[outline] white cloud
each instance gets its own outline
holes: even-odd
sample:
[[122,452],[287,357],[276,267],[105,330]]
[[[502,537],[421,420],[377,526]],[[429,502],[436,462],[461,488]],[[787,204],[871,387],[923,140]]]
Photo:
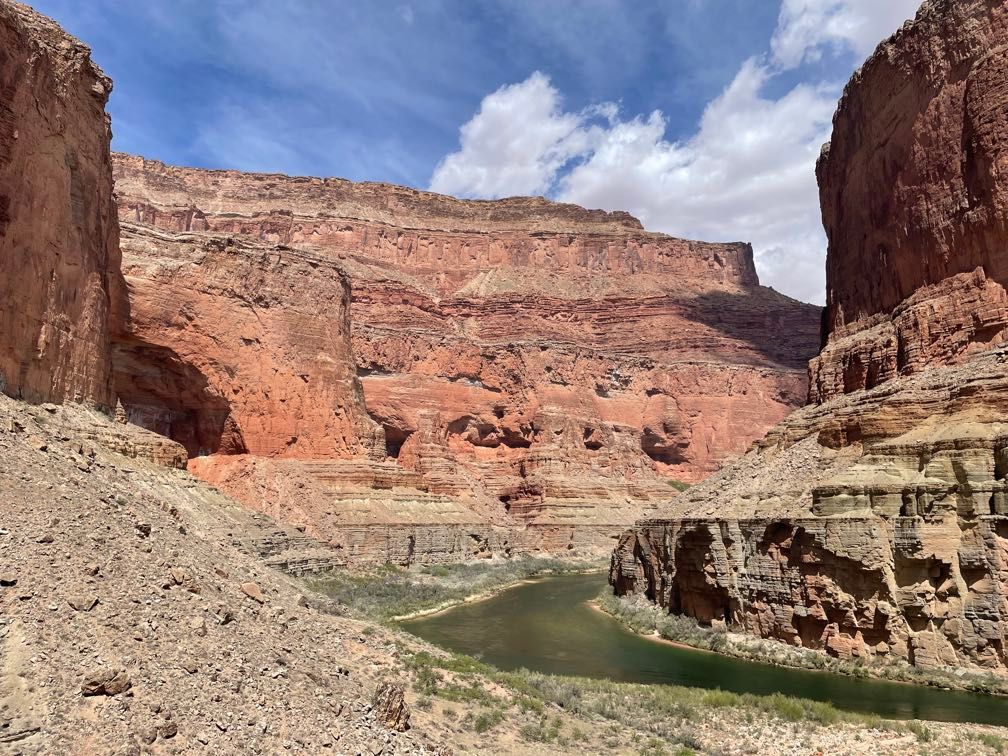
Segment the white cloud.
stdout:
[[536,72],[523,82],[503,87],[483,99],[479,112],[460,129],[460,150],[444,158],[435,169],[430,187],[434,191],[466,197],[494,198],[518,194],[544,194],[550,189],[557,173],[573,156],[583,152],[588,147],[583,126],[585,114],[563,112],[560,106],[560,95],[544,74]]
[[696,136],[680,144],[665,140],[666,122],[661,112],[621,121],[616,105],[609,103],[581,112],[563,112],[559,93],[539,71],[523,82],[503,88],[485,98],[477,114],[461,128],[461,149],[440,162],[431,183],[432,190],[464,196],[489,198],[518,194],[551,194],[561,200],[604,209],[630,209],[650,229],[697,239],[753,242],[763,281],[801,299],[822,301],[824,288],[823,235],[819,221],[818,196],[813,167],[821,145],[826,139],[838,91],[801,85],[776,101],[760,95],[769,75],[767,68],[750,59],[724,93],[707,107]]
[[772,77],[821,56],[828,50],[853,53],[859,60],[915,11],[919,0],[784,0],[768,57],[748,59],[723,93],[707,105],[696,132],[686,140],[668,141],[665,115],[659,111],[625,120],[612,102],[582,111],[566,112],[561,105],[561,96],[542,72],[486,96],[475,116],[461,128],[460,150],[441,160],[430,183],[435,191],[485,198],[538,193],[590,207],[630,210],[650,229],[710,241],[752,241],[762,282],[804,301],[824,302],[826,241],[822,226],[814,167],[822,144],[828,140],[841,82],[800,83],[776,99],[765,94]]
[[827,139],[837,94],[836,89],[799,85],[778,100],[766,99],[761,93],[769,75],[767,68],[750,59],[722,95],[706,107],[698,132],[688,141],[675,143],[665,140],[665,121],[660,113],[612,125],[587,159],[560,180],[558,198],[591,207],[630,208],[650,229],[712,241],[751,240],[763,282],[805,301],[823,301],[825,242],[819,215],[818,192],[813,168],[822,143]]
[[770,44],[775,63],[784,68],[794,68],[806,60],[819,58],[824,47],[849,49],[859,58],[864,58],[873,51],[880,41],[897,30],[903,22],[913,17],[920,5],[922,0],[783,0],[776,31]]

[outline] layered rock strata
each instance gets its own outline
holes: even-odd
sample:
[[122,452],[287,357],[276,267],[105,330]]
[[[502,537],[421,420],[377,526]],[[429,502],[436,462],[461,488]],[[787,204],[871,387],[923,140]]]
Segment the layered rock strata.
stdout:
[[1002,3],[968,1],[926,3],[915,21],[882,45],[848,85],[835,116],[833,137],[818,163],[823,216],[830,244],[827,262],[827,346],[810,367],[812,401],[822,401],[843,392],[872,387],[893,377],[965,359],[973,352],[1003,343],[1008,325],[1008,261],[1003,252],[1008,236],[1008,187],[1002,174],[1008,154],[1008,13]]
[[[1004,672],[1008,667],[1004,641],[1008,624],[1008,426],[1003,422],[1008,386],[1008,351],[998,348],[961,365],[931,372],[806,408],[788,418],[746,456],[676,500],[675,509],[641,523],[622,537],[613,558],[611,581],[620,594],[643,594],[669,610],[713,625],[826,652],[844,659],[901,659],[920,667],[975,666]],[[849,442],[836,429],[852,419],[873,431],[860,441]]]
[[[526,198],[473,203],[388,185],[177,168],[129,156],[115,156],[115,176],[134,320],[143,321],[147,341],[175,345],[181,331],[157,302],[157,279],[131,266],[131,251],[140,247],[155,266],[160,245],[228,244],[240,247],[269,247],[336,261],[349,275],[353,293],[350,337],[367,413],[380,427],[384,440],[376,456],[351,451],[292,447],[267,455],[248,447],[198,446],[214,457],[193,462],[193,468],[259,506],[269,499],[266,473],[242,480],[225,454],[239,452],[317,462],[353,457],[362,471],[384,463],[414,475],[391,502],[355,480],[371,471],[330,478],[307,497],[320,522],[329,508],[352,527],[397,524],[435,527],[446,500],[483,530],[429,534],[398,530],[393,545],[374,552],[409,553],[411,539],[441,544],[427,553],[458,553],[457,543],[502,550],[518,544],[564,550],[605,543],[626,525],[675,493],[675,480],[694,480],[720,465],[806,397],[804,362],[818,343],[819,311],[758,286],[748,245],[688,242],[646,232],[632,217]],[[372,498],[379,520],[333,501],[334,486],[342,497]],[[235,414],[228,381],[209,380],[225,411]],[[287,477],[296,466],[259,460],[254,468]],[[261,404],[264,422],[285,408]],[[263,359],[274,359],[275,346],[261,345]],[[201,376],[207,367],[185,358]],[[343,543],[334,523],[329,538]],[[216,351],[205,341],[191,349]],[[152,400],[147,416],[158,415]]]
[[63,32],[56,24],[17,2],[0,3],[0,392],[33,402],[78,401],[109,407],[114,403],[110,372],[109,299],[118,271],[118,236],[109,153],[110,131],[104,108],[112,83],[91,60],[89,49]]
[[122,240],[123,272],[129,295],[126,325],[114,340],[115,389],[128,420],[181,442],[192,457],[214,454],[250,454],[267,457],[370,458],[385,450],[381,429],[368,417],[350,353],[349,326],[350,289],[344,273],[329,260],[302,251],[220,237],[159,233],[146,227],[126,227]]
[[833,139],[819,164],[824,220],[829,239],[827,345],[810,365],[812,402],[769,432],[746,456],[622,537],[613,557],[611,580],[618,593],[642,593],[672,612],[731,629],[823,651],[842,658],[901,659],[922,668],[972,666],[1008,672],[1008,461],[1008,352],[1004,348],[1004,230],[1000,146],[1008,129],[1001,126],[1008,66],[1002,51],[1008,40],[1008,12],[1001,3],[927,2],[914,21],[882,45],[849,84],[835,119]]

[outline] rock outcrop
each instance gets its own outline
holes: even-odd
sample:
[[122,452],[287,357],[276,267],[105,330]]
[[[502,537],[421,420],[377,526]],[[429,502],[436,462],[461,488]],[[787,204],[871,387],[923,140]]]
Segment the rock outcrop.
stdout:
[[17,2],[0,2],[0,392],[34,402],[80,401],[110,408],[114,403],[110,371],[109,300],[119,269],[118,234],[110,162],[110,128],[104,108],[112,83],[91,60],[89,48],[65,34],[56,24]]
[[362,391],[350,355],[349,321],[350,289],[343,271],[329,260],[302,251],[220,237],[162,233],[130,225],[122,236],[123,271],[129,294],[127,325],[114,339],[115,390],[129,421],[182,442],[191,457],[213,454],[250,454],[266,457],[336,458],[384,456],[384,436],[365,411]]
[[1008,12],[1002,2],[926,2],[915,21],[884,43],[849,84],[835,119],[833,139],[818,165],[824,220],[829,239],[827,344],[810,366],[810,404],[778,425],[744,457],[623,536],[613,556],[611,580],[618,593],[642,593],[669,610],[711,624],[826,652],[840,658],[901,659],[920,667],[969,667],[1008,672],[1008,461],[1008,351],[1004,347],[1006,273],[1003,158],[1008,71]]
[[[255,507],[279,516],[276,493],[295,478],[305,483],[289,514],[330,542],[377,558],[487,553],[530,548],[566,550],[607,543],[626,525],[675,493],[676,480],[692,481],[715,469],[806,398],[805,362],[819,341],[819,311],[759,286],[748,245],[687,242],[644,231],[634,218],[528,198],[476,203],[387,185],[169,167],[154,161],[117,154],[114,159],[133,331],[143,343],[174,349],[168,373],[185,370],[201,398],[185,401],[210,420],[209,442],[194,439],[192,412],[131,383],[138,361],[124,353],[118,386],[132,419],[184,442],[194,456],[191,469]],[[280,429],[292,406],[253,395],[241,406],[253,376],[235,373],[236,363],[286,365],[292,349],[257,334],[246,339],[233,319],[221,336],[217,312],[235,312],[253,323],[242,280],[203,251],[209,246],[319,263],[307,277],[292,268],[267,272],[287,281],[272,284],[289,292],[301,286],[309,310],[312,290],[328,291],[338,277],[333,262],[346,271],[353,289],[349,335],[364,402],[340,394],[338,416],[354,419],[335,435],[359,445],[286,444],[288,438],[333,438],[332,430],[294,404],[299,432],[284,428],[267,447],[253,445],[254,424]],[[303,370],[256,373],[255,378],[280,399]],[[185,276],[164,288],[180,258],[188,258]],[[191,292],[213,288],[215,303],[194,301]],[[350,368],[346,345],[325,353]],[[391,469],[397,470],[390,488],[373,488]],[[330,329],[335,313],[317,313]],[[247,452],[257,459],[228,459]],[[351,374],[340,385],[356,386]]]
[[822,402],[837,394],[874,386],[891,378],[967,358],[971,353],[1004,343],[1008,320],[1008,259],[1003,252],[1008,239],[1008,184],[1003,175],[1008,155],[1008,13],[1002,3],[968,1],[926,3],[915,21],[882,45],[848,85],[835,116],[833,137],[818,164],[823,216],[829,239],[826,327],[830,342],[811,366],[811,399]]
[[[676,507],[624,534],[613,557],[611,581],[619,593],[642,593],[670,611],[712,624],[830,653],[841,658],[899,658],[921,667],[972,666],[1004,671],[1008,668],[1004,644],[1008,615],[1008,509],[1005,499],[1008,445],[1008,426],[1003,422],[1008,386],[1008,351],[997,348],[966,363],[842,397],[794,413],[746,456],[676,500]],[[871,430],[864,439],[849,443],[836,429],[852,421]]]

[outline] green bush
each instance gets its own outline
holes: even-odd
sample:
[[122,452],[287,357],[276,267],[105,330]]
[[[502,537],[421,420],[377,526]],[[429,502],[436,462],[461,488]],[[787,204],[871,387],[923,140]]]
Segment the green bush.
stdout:
[[534,742],[551,743],[558,740],[562,726],[562,723],[558,718],[550,722],[548,717],[544,716],[535,724],[526,725],[520,728],[520,734],[523,739]]
[[971,737],[997,753],[1004,753],[1008,744],[1005,738],[989,733],[971,733]]
[[923,723],[917,720],[913,720],[905,723],[906,729],[915,734],[919,742],[924,743],[932,741],[934,737],[933,732]]
[[504,719],[504,713],[498,709],[481,712],[475,719],[473,725],[474,731],[481,734],[486,732],[502,722]]

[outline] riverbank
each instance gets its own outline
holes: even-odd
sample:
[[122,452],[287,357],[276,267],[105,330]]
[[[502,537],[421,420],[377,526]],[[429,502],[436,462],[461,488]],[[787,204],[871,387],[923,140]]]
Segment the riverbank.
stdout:
[[419,714],[460,723],[458,729],[493,737],[496,744],[509,737],[516,751],[534,750],[529,746],[545,746],[542,752],[578,749],[588,752],[636,753],[648,756],[689,756],[693,754],[921,754],[1003,754],[1008,746],[1004,728],[943,722],[895,721],[838,710],[830,704],[780,695],[759,696],[677,686],[636,684],[578,677],[549,675],[525,670],[504,672],[470,657],[438,651],[413,652],[402,659],[413,677],[412,688]]
[[701,626],[691,618],[672,615],[640,597],[617,597],[605,591],[592,603],[594,607],[614,618],[630,630],[655,641],[668,642],[684,647],[713,652],[743,660],[760,662],[780,667],[827,672],[836,674],[991,695],[1008,696],[1008,679],[991,673],[963,669],[952,672],[919,669],[896,659],[881,663],[839,660],[814,649],[797,648],[775,641],[721,631]]
[[606,566],[597,561],[569,560],[534,557],[521,557],[512,559],[495,559],[469,563],[421,566],[406,568],[388,565],[367,571],[345,571],[308,581],[309,588],[328,597],[352,617],[391,624],[443,612],[461,604],[485,600],[527,581],[551,575],[584,574],[604,571]]
[[[640,684],[516,669],[511,672],[431,645],[397,628],[392,618],[403,613],[397,602],[404,592],[420,591],[414,602],[427,605],[449,592],[464,604],[464,597],[492,593],[494,601],[470,602],[456,610],[466,613],[507,599],[506,586],[524,582],[536,591],[547,585],[543,571],[580,572],[597,565],[550,564],[550,560],[521,560],[511,563],[400,570],[389,568],[328,581],[335,603],[348,613],[379,615],[388,619],[379,624],[365,619],[357,635],[345,639],[340,653],[354,655],[360,648],[387,647],[395,660],[387,675],[410,681],[407,696],[414,727],[451,743],[457,752],[487,752],[490,743],[496,751],[530,753],[603,752],[674,756],[697,754],[866,754],[1002,754],[1008,734],[1003,728],[964,723],[888,721],[878,716],[841,711],[831,704],[784,695],[756,695],[673,685]],[[563,649],[576,648],[573,635],[582,623],[572,620],[559,628]],[[484,625],[489,637],[513,637],[516,631],[490,621]],[[343,601],[378,590],[377,596],[356,609]],[[385,579],[398,587],[383,591],[378,584]],[[378,599],[394,601],[383,609]],[[508,613],[492,612],[500,621]]]

